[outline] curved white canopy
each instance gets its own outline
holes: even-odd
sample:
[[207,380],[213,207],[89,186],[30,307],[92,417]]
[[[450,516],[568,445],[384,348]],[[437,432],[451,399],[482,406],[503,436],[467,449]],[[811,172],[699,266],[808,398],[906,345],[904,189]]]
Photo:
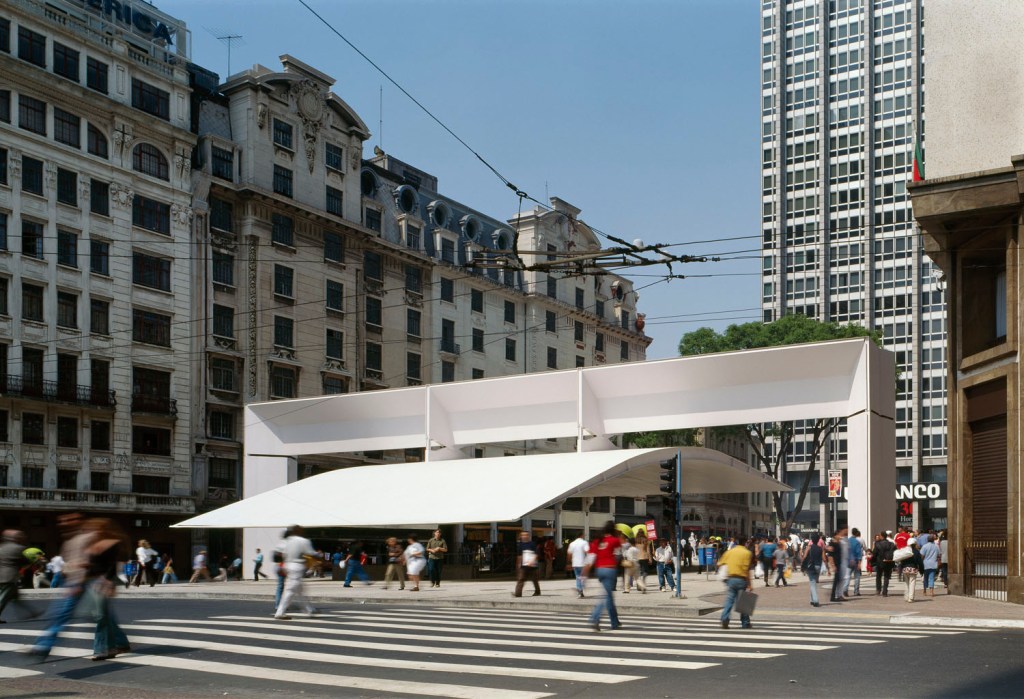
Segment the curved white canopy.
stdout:
[[[640,497],[659,492],[659,462],[676,456],[676,448],[615,450],[376,465],[341,469],[307,478],[195,517],[173,526],[202,528],[285,527],[294,524],[319,527],[402,526],[472,522],[511,521],[570,497]],[[783,491],[792,489],[724,453],[697,447],[684,447],[682,453],[682,490],[687,493],[713,493]]]

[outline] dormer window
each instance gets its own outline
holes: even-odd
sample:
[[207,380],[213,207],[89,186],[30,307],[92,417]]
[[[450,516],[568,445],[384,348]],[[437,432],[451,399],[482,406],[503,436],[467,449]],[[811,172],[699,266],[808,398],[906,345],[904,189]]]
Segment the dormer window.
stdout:
[[472,215],[466,215],[460,220],[460,224],[463,233],[467,239],[473,242],[478,242],[482,228],[479,219]]
[[395,190],[394,194],[396,203],[400,210],[406,214],[410,214],[414,213],[417,207],[417,194],[415,189],[408,185],[402,185]]
[[439,201],[435,201],[430,204],[428,208],[430,212],[430,220],[432,224],[439,228],[444,228],[448,225],[450,218],[450,211],[448,207],[444,202]]

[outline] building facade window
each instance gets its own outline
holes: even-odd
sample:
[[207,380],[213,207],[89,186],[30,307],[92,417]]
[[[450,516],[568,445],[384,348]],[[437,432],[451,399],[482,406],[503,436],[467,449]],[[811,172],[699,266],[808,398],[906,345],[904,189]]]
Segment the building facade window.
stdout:
[[547,347],[547,368],[552,369],[557,369],[557,348],[551,347]]
[[[41,445],[45,444],[45,418],[43,414],[23,412],[22,415],[22,441],[27,444]],[[41,483],[34,487],[41,487]]]
[[454,303],[454,283],[452,279],[441,277],[440,280],[440,300],[452,303]]
[[109,216],[109,204],[110,200],[108,183],[93,179],[90,184],[90,209],[91,213],[105,216]]
[[33,284],[22,283],[22,320],[44,322],[44,288]]
[[293,195],[293,174],[291,170],[275,164],[273,171],[273,191],[278,194],[291,198]]
[[[134,453],[150,455],[171,456],[171,430],[167,429],[147,426],[133,426],[132,433],[132,449]],[[139,476],[133,476],[133,480]]]
[[407,311],[407,336],[417,339],[421,338],[422,313],[416,309],[409,308]]
[[43,259],[44,228],[41,223],[23,219],[22,224],[22,241],[21,249],[24,256],[32,257],[38,259]]
[[43,161],[27,156],[23,156],[22,161],[22,191],[28,193],[44,196],[44,190]]
[[273,122],[272,136],[274,144],[290,150],[293,149],[293,128],[291,124],[274,117]]
[[419,353],[407,352],[406,378],[415,381],[420,381],[422,377],[421,371],[422,357]]
[[[78,420],[73,417],[58,416],[57,421],[57,446],[67,448],[77,448],[79,445],[79,437]],[[78,471],[70,470],[73,475]]]
[[79,61],[80,55],[78,51],[57,42],[53,42],[53,72],[59,75],[78,83],[80,79],[79,70]]
[[379,281],[383,281],[383,266],[381,254],[371,251],[364,252],[364,277],[368,280]]
[[484,302],[483,291],[476,289],[471,289],[471,311],[478,313],[484,313]]
[[379,330],[383,327],[382,316],[382,299],[372,296],[365,297],[365,316],[367,325],[373,326]]
[[271,398],[287,399],[296,397],[297,385],[297,368],[274,365],[271,371]]
[[279,316],[274,316],[274,345],[279,347],[288,348],[293,348],[294,344],[294,321],[290,318]]
[[78,303],[78,298],[76,294],[67,292],[57,292],[57,325],[62,328],[75,329],[78,327],[77,313]]
[[138,252],[133,252],[133,283],[142,286],[169,292],[171,288],[171,260],[157,257]]
[[108,89],[108,65],[90,56],[87,60],[86,69],[87,87],[91,89],[107,95]]
[[233,181],[234,166],[233,165],[233,151],[220,148],[216,146],[211,146],[211,171],[214,176],[229,181]]
[[171,317],[163,314],[139,309],[133,309],[133,341],[167,347],[171,346]]
[[545,311],[545,332],[556,333],[557,331],[557,314],[553,311]]
[[326,280],[326,309],[333,311],[342,312],[344,295],[343,290],[343,284],[333,280]]
[[326,185],[325,205],[326,211],[331,214],[339,216],[343,216],[343,195],[342,191]]
[[234,338],[234,320],[235,314],[233,308],[220,305],[214,304],[213,309],[213,335],[225,338]]
[[474,352],[484,353],[485,335],[484,330],[479,328],[472,328],[472,348]]
[[87,127],[87,150],[89,154],[97,156],[107,160],[108,156],[108,144],[106,136],[94,125],[89,123]]
[[132,106],[140,110],[164,120],[169,120],[169,93],[145,82],[136,78],[132,78]]
[[505,358],[507,361],[514,362],[516,361],[516,340],[512,338],[505,338]]
[[47,134],[46,115],[47,106],[45,102],[25,95],[19,95],[19,127],[28,131],[45,136]]
[[288,267],[281,265],[274,265],[274,292],[275,296],[291,299],[294,297],[294,270]]
[[329,142],[325,144],[325,164],[328,169],[334,170],[340,172],[344,172],[344,164],[343,151],[341,146]]
[[101,240],[90,240],[90,272],[105,276],[109,276],[109,243]]
[[216,390],[235,392],[237,391],[237,370],[236,363],[232,360],[226,359],[212,358],[210,364],[210,375],[211,387]]
[[327,358],[334,359],[343,359],[343,335],[342,331],[330,329],[326,329],[325,354]]
[[110,334],[109,329],[109,311],[110,305],[108,301],[97,299],[90,299],[90,332],[94,334],[107,336]]
[[57,199],[59,203],[74,207],[78,207],[78,178],[77,173],[62,168],[58,168],[57,175]]
[[58,230],[57,259],[58,264],[63,266],[77,268],[78,266],[78,235],[72,232],[62,230]]
[[54,107],[53,113],[54,127],[54,139],[59,142],[77,149],[80,148],[81,134],[81,118],[74,114],[64,110],[58,107]]
[[441,361],[441,381],[444,383],[455,381],[455,366],[454,362],[448,361]]
[[153,176],[163,180],[169,180],[169,166],[168,161],[161,151],[150,143],[139,143],[133,150],[133,170]]
[[276,213],[272,215],[272,242],[276,244],[292,247],[294,246],[294,222],[291,217]]
[[323,251],[325,260],[340,263],[344,263],[345,254],[344,237],[339,233],[331,231],[325,231],[323,234],[324,247]]
[[133,201],[133,225],[165,235],[170,235],[170,205],[135,194]]
[[212,228],[226,232],[233,233],[233,206],[231,202],[215,197],[209,197],[210,215],[210,224]]
[[382,219],[381,212],[375,209],[370,208],[366,208],[364,212],[365,227],[378,233],[382,231]]
[[46,37],[25,27],[19,27],[18,36],[18,57],[21,59],[43,68],[46,68]]
[[209,417],[209,437],[216,439],[234,440],[236,431],[236,422],[234,413],[225,411],[215,410],[210,412]]
[[212,274],[214,283],[234,287],[234,257],[228,253],[218,252],[214,251],[212,255]]
[[90,448],[94,451],[110,451],[110,423],[105,421],[90,420]]

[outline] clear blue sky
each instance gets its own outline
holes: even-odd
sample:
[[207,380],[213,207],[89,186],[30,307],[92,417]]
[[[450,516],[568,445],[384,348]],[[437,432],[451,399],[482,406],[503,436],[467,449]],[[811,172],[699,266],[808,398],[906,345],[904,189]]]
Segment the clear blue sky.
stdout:
[[[647,243],[682,243],[748,236],[740,240],[689,245],[676,251],[712,255],[739,251],[740,260],[677,265],[675,271],[693,278],[660,283],[663,266],[627,271],[641,290],[640,311],[648,314],[647,333],[654,338],[648,358],[675,357],[680,335],[703,325],[719,328],[759,318],[760,67],[759,4],[750,0],[330,0],[309,0],[311,5],[515,184],[541,201],[555,195],[578,206],[586,223],[627,240],[641,239]],[[516,213],[517,199],[498,179],[295,0],[156,0],[157,7],[187,22],[192,33],[192,61],[226,76],[227,49],[208,29],[242,35],[245,43],[232,49],[232,73],[257,63],[279,69],[278,55],[290,53],[337,79],[333,90],[359,113],[374,134],[365,151],[378,144],[398,158],[437,176],[441,192],[500,219]],[[383,129],[378,129],[380,88],[383,84]]]

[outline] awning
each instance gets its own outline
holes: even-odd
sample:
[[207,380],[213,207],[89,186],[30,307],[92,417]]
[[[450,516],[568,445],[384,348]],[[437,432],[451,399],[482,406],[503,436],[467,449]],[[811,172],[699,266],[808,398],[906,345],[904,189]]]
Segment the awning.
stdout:
[[[376,465],[341,469],[313,476],[206,513],[172,526],[194,528],[285,527],[295,524],[311,527],[403,526],[474,522],[512,521],[570,497],[643,497],[659,492],[659,462],[674,457],[677,448],[598,451]],[[688,446],[682,449],[682,489],[686,494],[785,491],[792,489],[722,452]]]

